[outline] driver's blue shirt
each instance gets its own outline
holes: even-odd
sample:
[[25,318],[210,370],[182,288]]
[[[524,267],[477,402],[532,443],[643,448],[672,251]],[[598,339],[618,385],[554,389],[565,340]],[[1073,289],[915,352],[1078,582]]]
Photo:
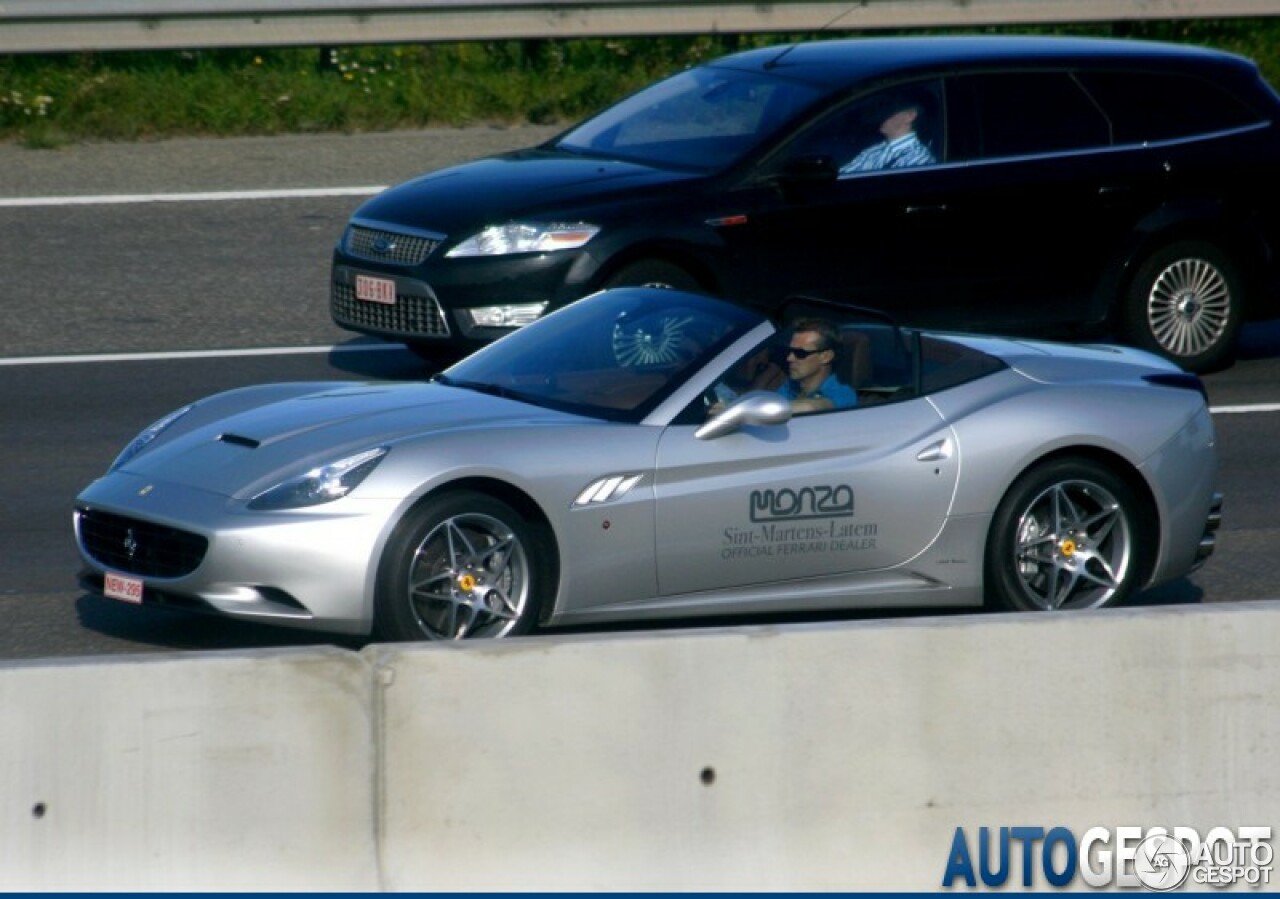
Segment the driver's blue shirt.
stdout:
[[789,379],[776,391],[788,400],[821,398],[829,400],[836,409],[853,408],[857,403],[857,395],[856,390],[838,379],[835,374],[831,372],[816,390],[806,393],[800,391],[798,383]]

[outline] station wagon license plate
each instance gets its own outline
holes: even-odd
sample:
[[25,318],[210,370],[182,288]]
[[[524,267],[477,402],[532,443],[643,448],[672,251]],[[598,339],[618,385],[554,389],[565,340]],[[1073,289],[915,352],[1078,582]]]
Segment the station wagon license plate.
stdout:
[[112,573],[107,573],[104,578],[104,593],[106,597],[140,605],[143,601],[143,582],[138,579]]
[[357,275],[355,279],[355,295],[358,300],[390,305],[394,305],[396,301],[396,286],[394,280],[363,275]]

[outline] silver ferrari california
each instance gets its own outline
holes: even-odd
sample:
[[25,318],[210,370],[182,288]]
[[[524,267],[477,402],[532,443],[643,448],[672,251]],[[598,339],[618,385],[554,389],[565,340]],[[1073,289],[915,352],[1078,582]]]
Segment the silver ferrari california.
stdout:
[[166,605],[273,623],[398,640],[510,636],[541,626],[855,608],[989,606],[1014,610],[1096,609],[1192,571],[1211,553],[1220,516],[1214,429],[1199,379],[1143,351],[906,330],[871,312],[809,300],[791,301],[776,322],[740,306],[671,289],[621,288],[570,305],[485,348],[424,383],[278,383],[217,394],[175,411],[145,429],[77,499],[74,522],[87,588],[127,603]]

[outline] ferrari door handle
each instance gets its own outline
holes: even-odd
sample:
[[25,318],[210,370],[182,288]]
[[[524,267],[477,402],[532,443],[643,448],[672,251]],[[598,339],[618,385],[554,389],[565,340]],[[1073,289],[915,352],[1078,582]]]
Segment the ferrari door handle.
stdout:
[[950,438],[945,438],[932,444],[919,452],[916,457],[919,462],[935,462],[949,459],[953,454],[953,444]]

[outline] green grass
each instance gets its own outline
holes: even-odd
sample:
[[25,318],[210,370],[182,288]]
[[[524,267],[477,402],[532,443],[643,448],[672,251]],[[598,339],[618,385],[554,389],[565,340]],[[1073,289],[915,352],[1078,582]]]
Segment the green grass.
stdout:
[[[486,123],[551,123],[574,120],[663,75],[730,51],[813,35],[724,35],[703,37],[514,41],[327,49],[222,50],[14,56],[0,58],[0,140],[15,140],[35,149],[86,140],[135,140],[186,135],[257,135],[335,131],[347,132]],[[1280,85],[1280,18],[1123,23],[1036,30],[1158,39],[1220,47],[1255,59],[1273,85]]]

